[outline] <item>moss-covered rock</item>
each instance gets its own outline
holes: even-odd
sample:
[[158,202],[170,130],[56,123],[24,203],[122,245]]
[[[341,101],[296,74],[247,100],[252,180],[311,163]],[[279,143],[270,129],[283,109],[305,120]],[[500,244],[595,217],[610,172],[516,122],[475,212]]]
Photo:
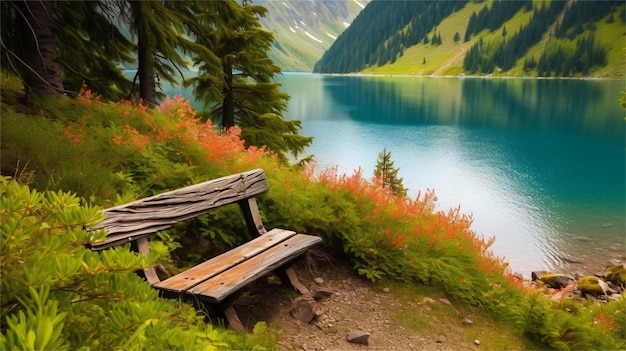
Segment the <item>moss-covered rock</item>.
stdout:
[[558,289],[563,288],[567,286],[572,283],[573,283],[574,279],[572,277],[565,275],[546,272],[537,276],[537,280],[541,281],[544,284],[552,288]]
[[578,280],[578,287],[583,297],[588,294],[594,296],[604,295],[605,291],[602,286],[600,279],[594,276],[586,276]]
[[614,284],[618,286],[626,286],[626,265],[622,264],[623,265],[617,265],[608,267],[607,270],[607,274],[606,279]]

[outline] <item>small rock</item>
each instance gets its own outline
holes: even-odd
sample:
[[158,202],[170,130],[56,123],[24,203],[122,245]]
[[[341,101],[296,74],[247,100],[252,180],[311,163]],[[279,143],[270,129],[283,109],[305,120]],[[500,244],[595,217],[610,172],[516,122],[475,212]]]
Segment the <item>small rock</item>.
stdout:
[[477,339],[475,340],[474,341],[475,346],[476,345],[480,345],[480,341]]
[[471,326],[475,324],[474,323],[473,320],[469,317],[465,317],[462,322],[465,325]]
[[390,291],[390,289],[386,287],[383,289],[384,294],[385,293],[389,293]]
[[314,279],[314,280],[316,284],[320,285],[324,284],[324,279],[323,279],[319,277],[317,278]]
[[589,295],[593,296],[597,298],[601,295],[606,295],[607,293],[608,285],[602,280],[597,277],[593,276],[588,276],[582,278],[578,280],[578,287],[583,297]]
[[607,280],[611,282],[616,285],[626,285],[626,267],[625,263],[620,265],[616,265],[608,267],[606,276]]
[[422,301],[424,303],[435,303],[435,300],[431,298],[427,297],[424,297]]
[[439,298],[438,300],[442,303],[447,305],[452,306],[452,304],[448,299],[444,298]]
[[291,308],[290,313],[292,317],[305,323],[309,323],[315,318],[316,314],[316,304],[314,299],[308,296],[301,296],[294,300]]
[[540,277],[544,275],[548,274],[551,272],[543,271],[534,271],[532,272],[531,273],[531,277],[532,281],[540,280],[539,279]]
[[368,341],[370,334],[367,332],[359,330],[354,330],[356,331],[350,331],[347,337],[347,341],[353,343],[365,345],[368,345]]
[[446,341],[446,337],[442,335],[439,335],[437,339],[436,338],[436,343],[440,345],[441,345]]
[[332,291],[325,289],[319,289],[318,291],[317,289],[313,295],[313,298],[317,301],[321,301],[331,296],[333,293]]

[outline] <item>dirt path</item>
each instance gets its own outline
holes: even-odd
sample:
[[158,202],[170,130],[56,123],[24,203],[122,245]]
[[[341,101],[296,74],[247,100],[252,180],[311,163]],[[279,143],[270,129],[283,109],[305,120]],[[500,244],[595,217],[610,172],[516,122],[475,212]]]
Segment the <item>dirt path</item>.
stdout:
[[465,48],[463,48],[443,65],[436,70],[436,71],[432,73],[432,76],[437,76],[454,64],[463,56],[465,52]]
[[[281,350],[466,350],[478,350],[478,346],[467,342],[463,324],[460,320],[452,326],[447,324],[439,326],[440,330],[434,330],[435,335],[430,335],[410,330],[394,318],[392,311],[403,309],[410,309],[415,312],[415,318],[434,318],[428,314],[434,308],[446,308],[451,315],[456,313],[454,307],[432,299],[427,302],[423,302],[403,304],[386,289],[374,285],[358,276],[345,264],[326,268],[321,271],[312,274],[302,267],[298,267],[298,275],[302,283],[313,292],[319,290],[333,291],[332,295],[318,303],[321,313],[312,323],[304,323],[290,316],[291,301],[298,296],[281,286],[265,283],[258,284],[252,291],[252,296],[241,298],[237,301],[235,306],[242,321],[250,330],[257,321],[267,321],[269,329],[281,335],[278,344]],[[370,333],[368,346],[347,342],[348,332],[359,330]],[[439,306],[432,308],[431,303]]]

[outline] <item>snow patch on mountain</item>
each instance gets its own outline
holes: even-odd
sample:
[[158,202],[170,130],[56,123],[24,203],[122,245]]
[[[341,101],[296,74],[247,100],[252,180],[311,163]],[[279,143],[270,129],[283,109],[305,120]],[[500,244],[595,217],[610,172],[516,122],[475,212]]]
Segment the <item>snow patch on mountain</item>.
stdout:
[[306,31],[303,31],[307,36],[316,41],[320,43],[323,43],[323,41],[315,37]]

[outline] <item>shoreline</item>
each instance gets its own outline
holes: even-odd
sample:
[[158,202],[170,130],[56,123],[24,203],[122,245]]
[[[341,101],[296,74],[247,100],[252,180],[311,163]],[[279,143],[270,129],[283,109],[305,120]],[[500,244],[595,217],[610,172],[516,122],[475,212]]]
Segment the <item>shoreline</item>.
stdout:
[[336,76],[372,77],[386,77],[409,78],[435,78],[458,79],[520,79],[555,80],[571,80],[594,81],[605,81],[626,80],[626,77],[539,77],[517,76],[484,75],[469,75],[465,74],[453,75],[431,75],[409,74],[384,74],[358,73],[320,73],[300,71],[284,71],[280,74],[303,75]]
[[[601,272],[604,272],[608,267],[621,264],[626,263],[626,252],[624,251],[625,243],[614,245],[621,245],[623,251],[613,250],[609,254],[599,252],[595,252],[587,256],[577,255],[576,252],[558,257],[560,264],[547,267],[526,268],[521,273],[519,269],[514,269],[509,266],[510,271],[514,274],[522,275],[526,279],[530,279],[532,272],[539,271],[546,271],[557,274],[561,274],[571,276],[577,278],[577,277],[597,275]],[[509,263],[506,257],[501,257],[505,262]]]

